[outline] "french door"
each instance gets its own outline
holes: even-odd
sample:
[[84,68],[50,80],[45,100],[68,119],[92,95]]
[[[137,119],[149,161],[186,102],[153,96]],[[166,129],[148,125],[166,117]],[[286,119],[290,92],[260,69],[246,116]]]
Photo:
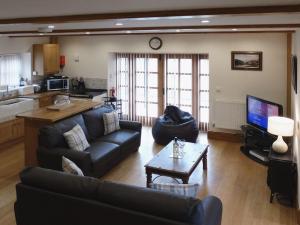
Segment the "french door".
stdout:
[[165,72],[165,91],[166,89],[165,97],[165,101],[166,105],[174,105],[180,108],[181,110],[186,111],[192,114],[193,110],[192,108],[193,96],[192,92],[193,86],[192,88],[193,69],[193,65],[192,56],[178,55],[166,55]]
[[161,104],[159,101],[159,92],[162,88],[159,84],[159,55],[138,54],[135,56],[134,65],[134,90],[135,98],[133,102],[133,107],[135,114],[136,119],[147,125],[152,125],[153,119],[158,117],[159,113],[159,104]]
[[208,130],[209,110],[209,75],[208,59],[207,55],[187,54],[117,54],[117,97],[123,100],[123,115],[128,119],[140,121],[145,125],[152,125],[155,118],[163,114],[164,108],[168,105],[173,105],[177,106],[182,110],[191,113],[198,122],[201,129]]

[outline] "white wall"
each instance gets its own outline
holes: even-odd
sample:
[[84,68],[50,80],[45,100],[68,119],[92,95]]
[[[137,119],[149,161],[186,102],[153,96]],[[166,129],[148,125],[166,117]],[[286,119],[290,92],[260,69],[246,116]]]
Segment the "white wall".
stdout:
[[0,54],[11,53],[22,53],[31,52],[32,50],[32,45],[34,44],[45,43],[49,43],[49,38],[45,37],[41,38],[40,37],[36,38],[14,38],[4,37],[0,37]]
[[0,54],[20,54],[22,62],[22,76],[27,79],[31,81],[32,65],[32,45],[35,44],[45,43],[49,43],[49,38],[45,37],[41,38],[18,38],[0,37]]
[[293,48],[292,50],[293,54],[297,55],[298,61],[298,67],[297,69],[298,73],[297,86],[298,88],[297,95],[292,87],[292,98],[291,100],[292,104],[292,116],[295,121],[295,132],[293,140],[293,148],[295,159],[296,164],[297,162],[298,174],[298,205],[300,205],[300,187],[299,183],[300,179],[300,147],[299,149],[300,143],[300,132],[299,128],[300,118],[300,79],[299,81],[300,76],[299,72],[300,67],[299,63],[300,57],[300,30],[297,30],[295,34],[293,36]]
[[[223,99],[233,99],[239,101],[245,101],[246,94],[250,94],[264,98],[282,104],[285,109],[286,101],[286,34],[274,33],[261,33],[251,34],[204,34],[186,35],[182,34],[174,35],[158,35],[163,41],[163,47],[157,51],[151,50],[148,44],[149,39],[154,35],[102,36],[68,37],[62,37],[58,39],[61,46],[61,53],[66,56],[67,63],[64,71],[67,75],[74,76],[81,76],[102,78],[106,78],[114,74],[108,74],[109,53],[114,52],[131,52],[164,53],[208,53],[210,61],[210,84],[211,92],[210,99],[211,103],[210,120],[214,122],[213,113],[213,99],[220,97]],[[263,71],[231,71],[231,51],[263,51]],[[79,55],[79,63],[73,60]],[[221,92],[216,92],[217,87]]]

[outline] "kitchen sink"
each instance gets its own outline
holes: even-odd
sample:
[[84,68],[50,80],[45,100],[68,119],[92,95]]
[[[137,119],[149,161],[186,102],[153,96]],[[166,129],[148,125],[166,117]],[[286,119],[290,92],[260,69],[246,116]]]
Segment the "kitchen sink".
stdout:
[[3,121],[9,120],[15,118],[16,115],[24,112],[33,110],[35,107],[35,102],[33,99],[25,98],[15,98],[11,99],[0,101],[0,122]]
[[25,100],[26,102],[26,99],[22,98],[15,98],[11,99],[2,101],[0,101],[0,106],[9,105],[10,105],[22,102]]

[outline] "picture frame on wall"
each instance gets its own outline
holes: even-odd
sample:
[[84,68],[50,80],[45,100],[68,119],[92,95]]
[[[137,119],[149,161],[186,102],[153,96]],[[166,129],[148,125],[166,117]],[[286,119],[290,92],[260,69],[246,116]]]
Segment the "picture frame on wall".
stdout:
[[258,71],[262,71],[263,65],[262,66],[262,61],[263,53],[259,51],[232,51],[231,54],[231,69],[234,70],[243,70]]
[[297,94],[297,56],[295,55],[293,55],[291,59],[292,75],[291,77],[292,85],[296,94]]

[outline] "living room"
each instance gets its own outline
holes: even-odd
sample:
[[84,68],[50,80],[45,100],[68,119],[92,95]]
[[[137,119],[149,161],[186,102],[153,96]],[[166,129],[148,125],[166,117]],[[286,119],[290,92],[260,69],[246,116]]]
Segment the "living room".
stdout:
[[[300,54],[300,33],[299,28],[300,6],[297,1],[255,1],[248,3],[233,1],[174,1],[125,1],[121,4],[116,1],[89,1],[61,2],[57,5],[33,0],[27,4],[14,0],[0,10],[0,144],[0,224],[177,224],[300,224],[297,166],[299,162],[299,123],[300,111],[297,72],[297,58]],[[272,132],[271,122],[264,126],[250,120],[251,100],[260,105],[275,108],[275,119],[287,119],[288,123],[277,129],[275,120]],[[253,153],[254,147],[246,146],[251,138],[258,142],[262,155]],[[281,144],[288,144],[287,151],[280,145],[278,149],[288,153],[277,153],[275,143],[277,136]],[[280,140],[281,135],[289,137]],[[289,131],[283,132],[290,125]],[[13,73],[19,74],[12,78]]]

